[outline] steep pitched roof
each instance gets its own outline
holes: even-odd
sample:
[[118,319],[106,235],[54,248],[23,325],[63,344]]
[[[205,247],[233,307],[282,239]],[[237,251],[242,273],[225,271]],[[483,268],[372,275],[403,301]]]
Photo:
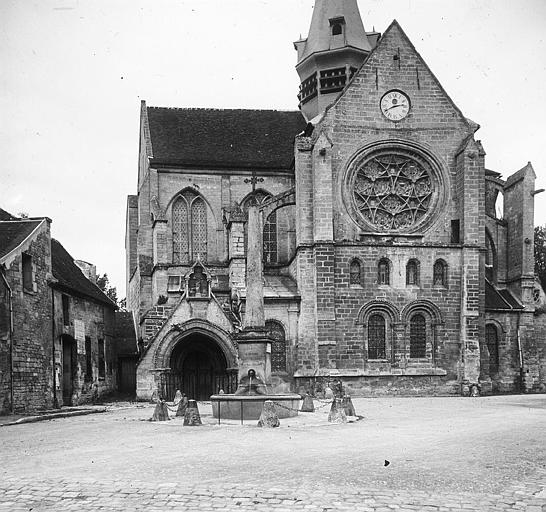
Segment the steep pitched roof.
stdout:
[[308,36],[305,42],[305,46],[301,55],[298,61],[301,62],[314,53],[323,51],[327,51],[331,49],[331,38],[330,20],[338,18],[344,18],[345,28],[344,40],[345,42],[344,46],[351,46],[369,52],[372,48],[368,39],[360,14],[356,0],[317,0],[315,4]]
[[12,215],[8,212],[0,208],[0,221],[12,220],[16,220],[18,218]]
[[52,269],[53,275],[57,280],[55,286],[73,293],[78,296],[82,296],[103,304],[112,308],[116,308],[116,306],[98,287],[85,277],[81,270],[74,262],[73,258],[57,240],[51,238],[52,264]]
[[0,221],[0,259],[10,253],[29,237],[36,228],[41,224],[42,220],[7,220],[3,221]]
[[506,289],[498,289],[486,279],[485,282],[485,310],[516,310],[523,309],[523,307],[511,293]]
[[147,114],[152,150],[152,163],[217,168],[251,168],[290,169],[293,163],[294,153],[293,147],[294,137],[304,130],[306,123],[300,111],[247,110],[189,109],[148,107]]

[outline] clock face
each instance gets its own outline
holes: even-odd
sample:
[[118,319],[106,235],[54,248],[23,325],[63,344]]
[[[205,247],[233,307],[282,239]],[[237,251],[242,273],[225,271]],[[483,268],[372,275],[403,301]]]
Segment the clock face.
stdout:
[[395,90],[391,90],[382,97],[380,101],[380,107],[381,111],[386,118],[392,121],[399,121],[403,119],[408,115],[410,108],[410,104],[409,97],[401,91]]

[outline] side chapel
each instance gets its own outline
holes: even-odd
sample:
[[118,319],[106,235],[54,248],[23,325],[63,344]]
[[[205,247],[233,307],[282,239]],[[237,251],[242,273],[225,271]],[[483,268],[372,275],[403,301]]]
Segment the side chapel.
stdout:
[[253,190],[259,203],[263,226],[264,296],[266,325],[271,337],[272,392],[315,390],[337,378],[351,394],[466,394],[474,388],[486,393],[545,390],[546,299],[534,275],[533,246],[535,175],[530,162],[506,179],[485,166],[485,151],[475,135],[479,127],[455,105],[396,21],[382,34],[365,29],[355,0],[316,0],[308,37],[294,42],[300,79],[299,111],[162,108],[141,104],[138,193],[128,196],[126,237],[127,303],[134,320],[141,352],[137,370],[137,396],[148,399],[156,390],[171,399],[177,387],[195,399],[207,399],[212,393],[235,391],[239,348],[234,340],[245,314],[247,209]]

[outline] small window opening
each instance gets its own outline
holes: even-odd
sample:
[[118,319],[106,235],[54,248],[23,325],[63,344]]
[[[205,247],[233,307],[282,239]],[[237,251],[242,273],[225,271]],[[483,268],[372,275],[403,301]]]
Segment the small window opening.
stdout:
[[99,378],[105,379],[105,367],[106,369],[105,360],[105,349],[104,340],[99,338],[98,343],[98,368]]
[[447,286],[447,266],[442,260],[437,260],[434,265],[433,270],[433,285],[440,286]]
[[455,244],[459,244],[460,242],[460,220],[458,219],[454,219],[456,220],[451,220],[451,243]]
[[86,366],[85,381],[88,382],[92,381],[93,376],[92,373],[92,363],[91,344],[91,340],[89,336],[85,336],[85,348]]
[[25,291],[33,291],[32,266],[32,257],[24,252],[22,255],[22,271],[23,287]]
[[338,23],[332,25],[332,35],[341,35],[343,31],[343,29],[342,24]]
[[351,263],[350,268],[350,284],[353,285],[360,285],[361,283],[361,268],[360,264],[357,260],[353,260]]
[[390,285],[390,274],[389,261],[386,259],[381,259],[378,265],[378,285]]
[[406,270],[406,285],[411,286],[417,286],[419,283],[418,268],[418,264],[416,260],[410,260],[407,265]]
[[69,326],[70,324],[69,309],[69,297],[63,293],[62,298],[62,307],[63,325],[65,326]]

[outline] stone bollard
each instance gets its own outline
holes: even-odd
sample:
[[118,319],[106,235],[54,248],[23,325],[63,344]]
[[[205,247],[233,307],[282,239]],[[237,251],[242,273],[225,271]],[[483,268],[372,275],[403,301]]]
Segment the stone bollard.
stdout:
[[332,423],[347,423],[347,418],[342,404],[342,400],[338,398],[335,398],[332,403],[332,404],[328,418],[328,421]]
[[349,395],[345,395],[342,400],[342,405],[346,416],[356,416],[356,414],[355,409],[350,396]]
[[313,412],[315,411],[313,399],[308,392],[303,398],[303,402],[301,408],[301,412]]
[[163,400],[158,400],[153,415],[151,419],[151,421],[166,421],[170,419],[169,417],[167,405]]
[[188,406],[188,400],[184,393],[178,404],[177,412],[176,413],[176,417],[184,417]]
[[266,400],[263,404],[263,408],[258,422],[258,426],[261,427],[272,428],[280,426],[280,422],[276,412],[274,403],[270,400]]
[[202,425],[198,408],[196,400],[189,400],[188,405],[185,412],[183,426],[197,426]]
[[173,401],[173,405],[176,406],[178,405],[182,398],[182,394],[180,390],[177,390]]

